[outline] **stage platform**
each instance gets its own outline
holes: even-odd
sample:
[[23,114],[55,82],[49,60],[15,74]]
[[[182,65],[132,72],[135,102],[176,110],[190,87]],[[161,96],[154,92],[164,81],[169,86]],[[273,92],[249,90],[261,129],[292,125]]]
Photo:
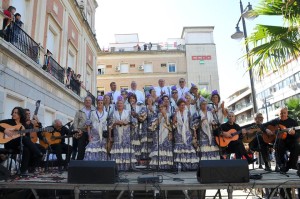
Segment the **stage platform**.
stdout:
[[[123,193],[128,194],[128,193],[141,192],[149,193],[149,195],[153,195],[152,193],[158,192],[163,193],[163,198],[176,198],[174,197],[168,197],[168,192],[175,191],[179,191],[182,195],[177,198],[198,198],[195,192],[202,190],[223,190],[221,195],[224,195],[224,190],[227,190],[224,198],[247,198],[245,197],[253,198],[254,194],[249,191],[264,188],[300,188],[300,179],[296,174],[296,170],[290,170],[286,175],[274,172],[270,172],[268,173],[261,169],[257,169],[249,172],[252,174],[262,174],[263,176],[261,180],[252,180],[248,183],[225,183],[205,184],[201,184],[197,181],[196,172],[182,172],[178,174],[174,174],[166,172],[152,172],[145,174],[145,172],[121,172],[119,175],[119,182],[114,184],[73,184],[67,183],[67,172],[60,173],[56,172],[45,173],[41,173],[37,175],[19,178],[19,177],[12,178],[7,181],[0,181],[0,190],[9,189],[27,189],[32,190],[36,198],[39,198],[38,190],[72,190],[72,197],[76,199],[83,198],[79,196],[84,192],[89,191],[114,192],[116,196],[113,198],[124,198]],[[144,175],[151,176],[160,176],[164,180],[160,183],[138,184],[137,177]],[[206,192],[214,194],[217,191],[212,192]],[[238,193],[240,196],[235,196],[235,193]],[[244,190],[242,191],[236,192],[236,190]],[[84,175],[84,171],[82,171],[82,175]],[[100,173],[98,177],[102,177]]]

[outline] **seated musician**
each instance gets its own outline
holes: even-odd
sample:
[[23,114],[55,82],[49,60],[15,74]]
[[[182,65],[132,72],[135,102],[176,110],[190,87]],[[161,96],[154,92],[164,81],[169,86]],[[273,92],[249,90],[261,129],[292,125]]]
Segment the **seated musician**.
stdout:
[[[34,144],[30,139],[28,136],[22,136],[23,151],[22,156],[20,171],[20,174],[24,174],[27,172],[29,164],[31,158],[35,160],[33,161],[38,161],[42,158],[43,154]],[[23,108],[19,107],[15,107],[12,111],[11,115],[13,119],[8,119],[0,121],[0,132],[3,132],[8,138],[14,136],[15,134],[14,129],[15,131],[14,126],[18,125],[22,125],[24,129],[24,127],[26,118],[25,119],[25,114]],[[10,149],[19,151],[20,147],[21,137],[18,137],[11,140],[4,145],[5,149]],[[9,127],[4,127],[5,125]]]
[[[38,128],[42,128],[42,124],[39,121],[37,116],[35,115],[34,114],[32,121],[31,118],[31,113],[29,109],[24,109],[26,118],[26,121],[24,125],[25,129],[31,129]],[[44,154],[46,154],[46,152],[45,148],[41,146],[41,145],[37,143],[38,138],[37,136],[37,132],[35,132],[25,135],[28,136],[37,148]],[[40,162],[35,162],[32,160],[30,160],[30,168],[28,169],[29,173],[34,172],[36,167],[40,166]]]
[[[267,143],[265,143],[261,134],[257,134],[255,138],[249,143],[249,148],[250,146],[251,151],[256,151],[261,152],[263,161],[264,161],[265,165],[265,170],[267,171],[271,171],[271,167],[270,163],[269,156],[270,145]],[[268,135],[272,135],[273,133],[268,129],[264,128],[263,123],[263,118],[264,120],[262,113],[256,113],[254,118],[255,122],[255,123],[250,124],[243,127],[246,128],[255,125],[255,124],[259,126],[263,132],[263,133],[267,133]]]
[[[276,126],[278,125],[281,129],[281,130],[289,128],[292,128],[288,130],[286,139],[281,139],[279,134],[277,141],[275,141],[276,143],[276,162],[279,166],[280,171],[282,172],[286,172],[290,169],[297,169],[297,164],[298,156],[300,153],[300,147],[298,141],[297,143],[298,136],[299,138],[299,133],[296,134],[295,130],[291,127],[297,127],[298,125],[297,121],[293,119],[288,116],[288,110],[287,108],[283,108],[280,110],[280,114],[279,118],[277,118],[265,124],[265,127],[268,127],[269,125]],[[286,151],[290,151],[289,161],[285,161],[285,157]]]
[[[243,155],[247,160],[249,165],[255,162],[256,160],[249,157],[247,152],[242,141],[242,136],[240,133],[239,138],[239,139],[235,141],[231,141],[226,149],[226,152],[233,153],[235,153],[236,157],[236,159],[241,159]],[[227,132],[232,129],[238,131],[242,130],[242,134],[246,134],[247,133],[246,129],[242,129],[239,125],[235,123],[235,115],[233,112],[229,112],[227,118],[228,118],[228,122],[222,124],[221,126],[221,130],[220,135],[226,138],[230,138],[232,137],[230,132]]]
[[[70,132],[68,128],[62,125],[62,123],[59,119],[55,119],[52,126],[54,129],[54,130],[51,134],[54,136],[62,136],[62,138],[55,139],[51,138],[50,139],[45,137],[44,135],[44,138],[41,132],[39,135],[39,139],[42,140],[48,144],[50,151],[51,153],[51,151],[55,154],[57,158],[59,171],[62,171],[62,167],[63,165],[65,170],[66,168],[67,170],[67,166],[70,160],[71,155],[72,151],[72,147],[69,145],[65,143],[65,139],[64,136],[66,136],[70,135]],[[66,158],[64,166],[63,164],[62,154],[66,154]],[[59,143],[54,144],[50,143],[55,140],[55,141],[59,140]]]

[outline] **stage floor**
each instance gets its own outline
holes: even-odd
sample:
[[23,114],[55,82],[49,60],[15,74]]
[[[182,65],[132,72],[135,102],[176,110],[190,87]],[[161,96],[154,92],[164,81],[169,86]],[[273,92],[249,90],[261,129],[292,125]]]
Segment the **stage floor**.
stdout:
[[[59,173],[54,171],[47,173],[41,173],[38,175],[19,178],[19,177],[12,178],[7,181],[0,181],[0,189],[31,189],[37,197],[39,195],[37,190],[70,190],[74,193],[73,197],[77,199],[84,198],[79,195],[86,191],[111,192],[117,193],[116,198],[123,198],[126,193],[143,192],[148,193],[153,196],[155,192],[163,192],[164,198],[176,198],[172,196],[168,197],[168,192],[178,191],[183,194],[177,198],[197,198],[194,193],[200,190],[213,190],[211,191],[207,191],[207,195],[215,195],[217,189],[221,189],[222,195],[226,194],[226,198],[247,198],[253,198],[254,194],[258,188],[300,188],[300,179],[296,174],[296,170],[291,170],[285,175],[274,172],[266,172],[260,168],[255,170],[250,170],[250,174],[262,174],[263,176],[261,180],[252,180],[248,183],[225,183],[201,184],[197,181],[196,172],[182,172],[178,174],[174,174],[166,172],[153,172],[145,174],[142,172],[122,172],[119,174],[120,182],[113,184],[73,184],[67,183],[67,172]],[[159,176],[164,180],[160,183],[139,184],[136,179],[140,176]],[[233,190],[233,196],[231,195]],[[84,171],[82,173],[84,176]]]

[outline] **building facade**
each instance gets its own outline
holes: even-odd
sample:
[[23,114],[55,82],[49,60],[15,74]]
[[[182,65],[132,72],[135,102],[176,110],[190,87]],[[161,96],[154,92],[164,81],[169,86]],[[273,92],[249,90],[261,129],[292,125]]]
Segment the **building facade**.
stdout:
[[225,106],[229,109],[227,110],[232,111],[235,113],[236,117],[236,123],[242,126],[252,123],[254,121],[253,116],[254,115],[253,111],[253,107],[251,90],[249,87],[245,87],[235,92],[228,97],[225,101]]
[[75,115],[76,110],[82,107],[83,98],[87,95],[95,96],[96,92],[96,63],[97,53],[100,49],[95,37],[95,11],[98,6],[96,0],[79,1],[81,0],[49,0],[45,1],[33,0],[0,0],[0,18],[1,22],[0,29],[2,29],[2,23],[4,16],[4,11],[10,6],[16,7],[16,13],[20,13],[24,24],[20,29],[13,23],[5,35],[1,35],[0,44],[0,119],[9,118],[13,107],[18,106],[24,107],[29,109],[33,112],[36,100],[41,100],[41,105],[38,114],[39,118],[43,125],[51,125],[54,119],[61,119],[64,123],[72,120]]
[[[256,100],[258,107],[258,112],[262,113],[264,117],[264,122],[269,121],[278,117],[281,108],[286,107],[286,103],[289,99],[294,98],[300,98],[300,64],[296,61],[292,61],[285,66],[282,70],[276,71],[272,71],[260,78],[255,78],[255,82]],[[226,106],[231,110],[235,112],[236,116],[237,123],[242,126],[250,123],[254,120],[253,117],[253,109],[251,89],[247,88],[243,88],[230,95],[226,101]]]
[[117,82],[117,90],[130,88],[130,84],[133,80],[137,82],[138,89],[141,90],[149,86],[158,86],[158,79],[165,79],[166,85],[177,85],[180,78],[185,78],[189,87],[192,83],[196,84],[200,89],[205,89],[208,91],[219,89],[219,83],[216,53],[216,48],[213,39],[213,27],[184,27],[181,38],[170,39],[165,43],[151,43],[139,42],[137,34],[121,35],[116,35],[116,42],[110,44],[110,50],[99,52],[97,63],[98,70],[97,83],[98,94],[102,94],[110,91],[109,82]]
[[263,113],[265,121],[273,119],[279,116],[280,108],[285,107],[288,100],[292,98],[300,98],[300,64],[296,61],[292,61],[285,66],[282,70],[277,71],[273,71],[265,75],[263,78],[255,80],[255,84],[256,96],[259,112]]

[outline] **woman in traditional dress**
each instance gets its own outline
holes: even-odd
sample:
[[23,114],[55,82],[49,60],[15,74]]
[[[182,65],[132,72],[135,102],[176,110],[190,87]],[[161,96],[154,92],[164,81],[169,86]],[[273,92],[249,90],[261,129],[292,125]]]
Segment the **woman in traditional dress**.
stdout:
[[216,124],[216,123],[212,114],[207,108],[207,102],[205,98],[201,97],[199,101],[200,101],[200,107],[201,125],[200,138],[199,142],[200,148],[200,156],[201,160],[209,160],[220,159],[219,147],[218,146],[215,141],[215,139],[213,133],[213,128],[212,126]]
[[104,107],[103,102],[104,98],[102,96],[98,96],[97,101],[97,110],[93,113],[91,118],[92,122],[92,126],[91,130],[89,134],[89,143],[86,147],[84,160],[91,160],[96,161],[100,160],[101,161],[108,160],[108,158],[106,140],[103,136],[103,131],[107,131],[107,112],[104,111]]
[[210,108],[214,118],[215,122],[219,123],[221,125],[223,122],[224,124],[224,119],[227,117],[228,111],[225,107],[224,105],[224,101],[221,102],[221,99],[219,94],[217,90],[213,90],[211,94],[211,100],[213,103],[211,107]]
[[191,115],[189,111],[185,108],[186,103],[184,99],[180,99],[177,103],[178,108],[173,117],[173,123],[175,127],[175,136],[174,157],[174,162],[179,166],[185,170],[187,170],[196,169],[198,166],[199,158],[198,158],[195,150],[192,145],[193,134],[190,129],[191,119]]
[[148,129],[150,128],[148,128],[151,124],[152,121],[157,117],[156,108],[154,104],[154,102],[150,94],[146,96],[145,105],[146,113],[146,117],[144,121],[142,122],[141,135],[141,158],[147,160],[145,159],[149,159],[149,154],[151,150],[152,146],[153,138],[153,132]]
[[194,115],[197,111],[196,104],[191,104],[192,100],[192,96],[188,93],[185,93],[185,109],[189,111],[190,115]]
[[171,106],[174,111],[173,112],[177,109],[177,101],[179,100],[178,95],[177,87],[176,86],[172,86],[171,89],[171,96],[170,100]]
[[109,118],[111,116],[114,111],[115,107],[113,103],[112,105],[112,101],[111,94],[107,93],[109,94],[105,94],[104,97],[103,103],[105,112],[107,112]]
[[157,130],[153,132],[153,146],[150,155],[151,159],[150,164],[153,167],[157,167],[164,170],[171,169],[173,165],[173,161],[172,142],[172,136],[170,120],[170,115],[167,111],[166,107],[163,105],[163,101],[161,99],[159,102],[159,108],[158,119],[156,120],[158,129]]
[[[112,115],[112,121],[111,119],[112,124],[110,128],[109,134],[109,138],[110,140],[114,139],[114,143],[111,150],[111,160],[115,160],[119,170],[121,171],[125,171],[134,168],[135,163],[137,162],[134,154],[135,154],[134,148],[131,145],[130,119],[131,115],[130,111],[124,109],[124,104],[123,97],[119,96],[117,100],[117,110],[114,111]],[[112,138],[112,134],[113,132],[114,136]]]
[[130,111],[131,115],[131,133],[132,137],[131,144],[133,145],[135,152],[136,159],[138,160],[140,159],[141,151],[140,131],[140,127],[139,114],[143,111],[145,114],[145,109],[143,109],[143,107],[137,104],[137,98],[135,94],[130,92],[129,94],[128,92],[128,103],[126,107],[126,110]]

